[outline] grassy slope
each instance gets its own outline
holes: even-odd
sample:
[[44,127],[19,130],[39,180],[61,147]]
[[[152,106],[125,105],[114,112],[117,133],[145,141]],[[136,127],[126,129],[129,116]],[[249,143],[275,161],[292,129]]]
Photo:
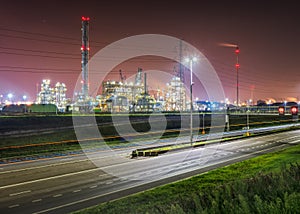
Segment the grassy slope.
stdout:
[[[80,211],[77,213],[180,213],[250,213],[256,213],[279,212],[294,213],[300,209],[300,187],[299,183],[300,153],[300,144],[282,151],[271,153],[215,170],[188,179],[173,183],[125,198]],[[293,163],[293,167],[289,166]]]

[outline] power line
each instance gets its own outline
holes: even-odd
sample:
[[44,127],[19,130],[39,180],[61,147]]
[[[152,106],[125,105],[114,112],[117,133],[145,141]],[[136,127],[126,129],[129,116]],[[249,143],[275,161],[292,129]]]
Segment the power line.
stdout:
[[73,59],[71,60],[75,59],[77,60],[81,58],[79,57],[72,57],[56,56],[51,56],[47,55],[49,56],[43,55],[31,54],[15,53],[8,52],[2,51],[0,51],[0,55],[1,54],[16,55],[23,56],[41,57],[49,58],[64,59]]
[[28,49],[16,48],[6,47],[0,46],[0,49],[12,50],[19,51],[31,52],[42,53],[56,54],[63,55],[78,56],[78,54],[72,54],[63,52],[49,51],[33,50]]
[[26,34],[35,35],[46,37],[56,38],[61,39],[69,40],[80,41],[80,40],[74,38],[61,36],[53,35],[46,34],[34,32],[23,31],[19,30],[11,29],[0,27],[0,30],[5,31],[14,32]]
[[[31,38],[20,36],[13,35],[9,34],[0,34],[0,36],[8,38],[15,38],[28,40],[35,41],[39,41],[53,43],[64,44],[64,45],[68,44],[70,45],[74,45],[78,46],[78,43],[74,43],[59,41],[55,41],[44,39],[35,38]],[[80,43],[79,44],[80,46]]]
[[[46,34],[35,32],[22,31],[20,30],[11,29],[0,27],[0,30],[5,31],[20,33],[32,35],[34,35],[51,38],[55,38],[59,39],[68,40],[68,41],[71,40],[78,42],[77,44],[76,42],[76,45],[81,44],[81,40],[79,39],[63,36],[53,35]],[[91,41],[91,42],[100,44],[105,45],[109,43],[110,42],[103,42],[95,41]],[[69,42],[64,42],[64,44],[67,43]],[[75,43],[71,43],[69,44],[73,44]],[[48,41],[47,39],[46,41]],[[25,40],[25,37],[24,38]]]
[[[71,59],[75,59],[77,60],[82,58],[78,55],[78,57],[74,57],[77,55],[75,54],[68,54],[56,52],[44,51],[33,51],[31,52],[46,53],[64,55],[71,55],[69,56],[59,56],[45,55],[41,55],[25,53],[20,53],[4,51],[0,51],[0,54],[16,55],[23,56],[43,57],[47,58],[54,58]],[[168,59],[144,59],[146,58],[138,57],[140,58],[135,58],[129,59],[123,62],[125,62],[131,60],[131,62],[149,63],[158,62],[173,62],[172,60]],[[107,61],[111,61],[123,59],[122,57],[100,57]],[[32,50],[28,50],[24,49],[24,51],[30,52]],[[12,50],[15,48],[6,48]],[[21,52],[21,49],[17,49],[20,50]]]
[[62,68],[41,68],[31,67],[15,66],[6,66],[0,65],[0,68],[5,68],[16,69],[14,68],[21,69],[26,69],[37,70],[52,71],[59,71],[57,70],[64,71],[79,71],[80,69],[79,70]]

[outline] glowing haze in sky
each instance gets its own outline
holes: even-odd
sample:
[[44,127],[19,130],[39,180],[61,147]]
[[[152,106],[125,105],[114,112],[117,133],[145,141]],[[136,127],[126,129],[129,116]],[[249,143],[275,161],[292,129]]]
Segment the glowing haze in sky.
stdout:
[[[35,100],[37,86],[43,79],[48,78],[53,82],[65,82],[68,88],[68,97],[72,96],[74,86],[81,69],[81,16],[90,16],[90,38],[91,56],[107,45],[122,38],[139,34],[164,34],[182,39],[198,48],[210,61],[220,77],[226,95],[232,102],[236,97],[235,48],[219,44],[238,44],[240,51],[240,100],[243,101],[251,98],[255,100],[274,98],[278,100],[287,100],[299,97],[300,87],[300,40],[300,15],[297,5],[297,1],[225,1],[116,1],[55,1],[12,0],[1,2],[0,13],[0,93],[5,96],[9,93],[13,93],[16,98],[27,94],[28,99]],[[125,75],[129,77],[135,74],[138,68],[166,70],[171,74],[176,66],[174,62],[159,58],[140,57],[124,63],[113,70],[109,79],[120,80],[118,70],[122,69]],[[200,99],[206,99],[200,85],[195,92]],[[188,55],[187,51],[183,48],[184,54]],[[178,50],[179,46],[174,47],[174,51]]]

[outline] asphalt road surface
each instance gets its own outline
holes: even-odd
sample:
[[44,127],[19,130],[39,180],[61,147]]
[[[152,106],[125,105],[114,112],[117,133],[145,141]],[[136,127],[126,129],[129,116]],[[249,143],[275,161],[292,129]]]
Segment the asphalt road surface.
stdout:
[[179,151],[168,153],[155,157],[131,159],[129,155],[132,149],[124,148],[116,150],[108,150],[92,152],[85,154],[22,162],[0,165],[0,213],[66,213],[84,208],[154,187],[204,172],[218,167],[223,166],[294,144],[300,143],[300,130],[290,131],[222,143],[212,144],[196,148],[191,148]]

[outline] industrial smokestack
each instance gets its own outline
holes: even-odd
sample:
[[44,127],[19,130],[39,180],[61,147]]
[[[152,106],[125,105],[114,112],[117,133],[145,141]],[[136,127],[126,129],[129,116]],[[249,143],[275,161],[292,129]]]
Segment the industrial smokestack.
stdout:
[[89,22],[90,18],[88,17],[82,17],[82,40],[81,53],[82,59],[81,63],[82,67],[82,93],[84,101],[86,101],[88,96],[89,88],[88,69],[89,49],[90,51],[89,44]]

